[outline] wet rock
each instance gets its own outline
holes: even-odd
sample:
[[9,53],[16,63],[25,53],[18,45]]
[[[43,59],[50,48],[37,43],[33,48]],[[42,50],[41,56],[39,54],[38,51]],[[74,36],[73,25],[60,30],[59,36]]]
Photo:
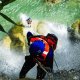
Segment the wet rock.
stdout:
[[[63,70],[53,73],[53,80],[80,80],[80,70],[70,69],[72,70],[66,71],[68,70]],[[0,80],[17,80],[17,78],[13,77],[12,79],[12,76],[9,76],[6,74],[1,73],[0,76]],[[28,80],[28,78],[25,78],[25,80],[27,79]],[[34,79],[32,79],[32,80],[36,80]],[[48,80],[47,78],[46,80]],[[13,79],[14,78],[16,79]],[[30,80],[31,80],[31,79],[30,79]]]
[[59,72],[54,73],[54,80],[80,80],[80,72],[76,70],[72,69],[68,71],[64,70],[62,70]]
[[69,35],[70,38],[75,38],[80,39],[80,20],[75,21],[72,25],[70,25],[72,26],[67,28]]
[[3,41],[5,46],[6,42],[8,42],[8,44],[7,44],[9,48],[13,51],[21,53],[24,53],[22,52],[26,49],[25,44],[26,46],[25,41],[25,36],[23,34],[23,26],[20,26],[14,25],[14,27],[13,27],[9,30],[8,35],[4,40],[5,41]]
[[46,3],[58,3],[62,1],[63,0],[45,0]]
[[0,80],[11,80],[6,74],[2,73],[0,75]]

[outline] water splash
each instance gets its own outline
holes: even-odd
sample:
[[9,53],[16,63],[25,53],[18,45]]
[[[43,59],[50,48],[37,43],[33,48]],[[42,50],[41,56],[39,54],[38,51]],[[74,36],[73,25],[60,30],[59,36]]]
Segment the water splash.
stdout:
[[0,42],[1,47],[0,45],[0,73],[4,73],[10,76],[16,78],[14,77],[18,77],[19,72],[22,66],[22,60],[24,63],[24,55],[17,54],[10,51],[10,49],[6,48],[2,45],[1,44]]
[[[50,33],[54,33],[58,38],[58,43],[57,48],[55,52],[55,59],[57,63],[60,70],[65,70],[63,69],[68,70],[75,68],[76,68],[78,69],[80,65],[80,56],[79,51],[80,53],[79,46],[80,48],[80,43],[75,43],[75,41],[73,45],[69,39],[67,30],[67,26],[62,24],[47,22],[48,26],[49,27],[46,27]],[[11,73],[9,74],[14,74],[14,75],[16,74],[18,78],[18,76],[19,72],[24,62],[24,55],[22,54],[16,54],[9,51],[11,50],[4,48],[2,45],[0,48],[0,57],[1,55],[0,59],[0,63],[1,67],[0,70],[6,73],[6,74]],[[27,76],[31,77],[32,74],[32,77],[36,75],[35,73],[34,75],[34,71],[36,74],[35,66],[34,69],[33,69],[29,72]],[[56,72],[57,68],[54,62],[54,67],[53,67]],[[47,31],[46,33],[48,33]]]

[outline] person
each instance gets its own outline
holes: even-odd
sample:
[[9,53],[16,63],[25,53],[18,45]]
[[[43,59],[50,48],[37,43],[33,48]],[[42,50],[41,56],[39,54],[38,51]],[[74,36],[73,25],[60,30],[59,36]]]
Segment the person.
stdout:
[[[53,69],[53,65],[54,51],[56,49],[58,38],[53,34],[48,33],[47,36],[39,35],[34,36],[31,32],[30,32],[27,33],[27,38],[29,47],[29,51],[30,55],[29,56],[25,56],[25,63],[24,63],[19,75],[19,79],[24,79],[26,75],[27,72],[34,67],[37,62],[36,60],[37,60],[43,65],[45,66],[43,67],[47,67],[51,69],[52,70]],[[40,66],[39,64],[37,67],[37,75],[36,79],[40,80],[44,79],[44,78],[46,74],[46,73]]]

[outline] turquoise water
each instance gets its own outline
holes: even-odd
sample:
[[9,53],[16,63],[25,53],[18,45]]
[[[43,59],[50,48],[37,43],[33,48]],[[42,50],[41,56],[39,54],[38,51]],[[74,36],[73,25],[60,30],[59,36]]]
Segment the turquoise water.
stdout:
[[[19,20],[19,14],[21,13],[25,13],[31,17],[32,19],[45,20],[56,22],[64,24],[71,25],[75,20],[80,19],[80,0],[65,0],[60,3],[54,4],[49,4],[45,3],[45,0],[17,0],[5,6],[1,12],[2,12],[8,16],[16,22],[20,21]],[[0,24],[1,24],[3,25],[5,30],[8,31],[12,26],[13,25],[1,17],[0,18]],[[1,33],[0,36],[5,35],[7,34]]]

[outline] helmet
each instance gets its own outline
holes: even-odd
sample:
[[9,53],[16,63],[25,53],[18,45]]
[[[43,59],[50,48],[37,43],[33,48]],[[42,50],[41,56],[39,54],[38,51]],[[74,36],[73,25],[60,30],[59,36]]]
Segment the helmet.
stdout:
[[54,41],[54,39],[57,45],[58,37],[57,39],[56,35],[48,33],[46,37],[46,38],[51,40]]
[[43,42],[39,40],[35,41],[30,45],[30,46],[29,50],[30,54],[35,56],[39,55],[43,53],[44,49],[45,46]]

